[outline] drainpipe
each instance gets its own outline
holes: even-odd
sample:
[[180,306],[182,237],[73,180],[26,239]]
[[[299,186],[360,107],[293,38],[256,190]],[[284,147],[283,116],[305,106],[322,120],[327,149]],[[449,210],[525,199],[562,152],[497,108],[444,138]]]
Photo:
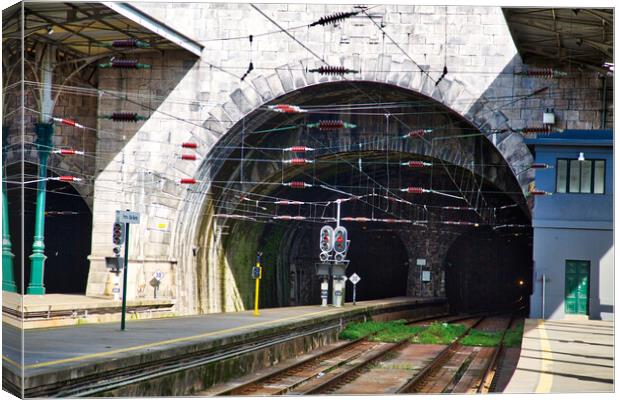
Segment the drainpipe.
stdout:
[[47,166],[48,158],[53,145],[52,138],[54,130],[54,124],[49,122],[52,116],[53,104],[51,87],[52,83],[54,63],[53,58],[56,49],[52,46],[48,46],[45,51],[41,67],[42,71],[41,114],[40,122],[35,125],[35,132],[37,137],[35,142],[39,158],[39,163],[35,220],[35,227],[31,257],[31,267],[30,282],[27,289],[27,294],[45,295],[44,278],[44,264],[46,259],[45,252],[44,236]]

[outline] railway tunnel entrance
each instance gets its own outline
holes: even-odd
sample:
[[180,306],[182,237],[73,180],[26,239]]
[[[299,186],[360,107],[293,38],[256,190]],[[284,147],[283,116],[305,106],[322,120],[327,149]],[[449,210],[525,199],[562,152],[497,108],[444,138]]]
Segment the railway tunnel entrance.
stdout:
[[[514,300],[515,277],[527,278],[531,272],[531,220],[528,205],[513,171],[492,143],[463,117],[433,100],[419,94],[390,85],[365,82],[331,82],[308,87],[283,96],[272,104],[298,104],[305,113],[277,113],[265,106],[251,112],[216,144],[200,169],[208,170],[208,195],[200,225],[197,283],[202,310],[230,311],[251,308],[253,301],[253,281],[249,272],[259,251],[264,265],[262,307],[320,304],[320,279],[316,276],[319,230],[323,224],[336,225],[336,203],[341,204],[341,222],[349,231],[348,276],[355,272],[363,278],[358,287],[358,300],[403,296],[448,297],[454,309],[472,309],[484,303],[503,304]],[[503,248],[502,257],[481,257],[499,247]],[[483,281],[496,290],[479,291]],[[350,302],[352,289],[348,283],[346,298]],[[337,123],[337,129],[330,129],[329,123]],[[488,271],[481,279],[480,271]],[[497,273],[498,268],[509,272]]]

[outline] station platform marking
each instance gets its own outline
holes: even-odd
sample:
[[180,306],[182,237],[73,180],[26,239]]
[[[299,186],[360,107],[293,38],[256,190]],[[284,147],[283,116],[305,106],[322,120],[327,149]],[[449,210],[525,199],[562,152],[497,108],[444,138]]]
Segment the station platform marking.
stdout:
[[536,393],[550,393],[553,381],[553,375],[551,374],[553,362],[552,355],[553,354],[543,320],[539,319],[537,322],[537,326],[539,337],[541,351],[547,355],[541,359],[541,371],[536,389],[535,390]]

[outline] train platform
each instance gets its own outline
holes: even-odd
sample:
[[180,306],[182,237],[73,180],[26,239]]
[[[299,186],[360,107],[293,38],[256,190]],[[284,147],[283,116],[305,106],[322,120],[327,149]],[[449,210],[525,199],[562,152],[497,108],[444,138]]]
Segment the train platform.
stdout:
[[[3,386],[17,390],[20,386],[20,377],[22,369],[27,397],[63,393],[69,396],[75,393],[69,391],[68,382],[90,382],[94,385],[100,379],[117,379],[119,371],[161,369],[161,365],[175,363],[194,357],[206,357],[229,348],[232,353],[240,346],[256,346],[259,341],[264,347],[277,340],[282,342],[295,337],[305,338],[310,332],[331,332],[329,341],[323,336],[303,342],[294,349],[294,353],[299,354],[334,340],[343,324],[349,321],[373,317],[378,319],[401,318],[438,315],[447,312],[447,304],[444,298],[416,298],[403,297],[388,299],[358,302],[355,306],[348,304],[341,308],[309,306],[263,309],[257,317],[250,311],[211,314],[196,316],[143,320],[128,320],[125,332],[120,330],[119,322],[63,327],[25,330],[23,334],[24,345],[23,368],[21,362],[21,331],[10,324],[3,323]],[[152,392],[153,396],[167,393]]]
[[519,362],[513,375],[503,393],[570,393],[581,392],[585,393],[610,392],[614,391],[614,340],[613,321],[581,320],[546,320],[526,319]]

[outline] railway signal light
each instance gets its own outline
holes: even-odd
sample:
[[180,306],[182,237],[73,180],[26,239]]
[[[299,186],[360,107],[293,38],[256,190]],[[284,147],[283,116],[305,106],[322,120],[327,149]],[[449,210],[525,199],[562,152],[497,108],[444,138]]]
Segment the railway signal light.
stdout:
[[328,253],[332,251],[334,247],[334,230],[330,225],[326,225],[321,228],[320,233],[320,248],[321,252]]
[[334,249],[337,254],[346,255],[347,247],[347,229],[343,226],[338,226],[334,231],[334,238],[333,245]]
[[119,222],[115,222],[113,226],[113,236],[112,240],[114,245],[113,250],[115,256],[120,257],[121,250],[121,246],[125,239],[125,224]]

